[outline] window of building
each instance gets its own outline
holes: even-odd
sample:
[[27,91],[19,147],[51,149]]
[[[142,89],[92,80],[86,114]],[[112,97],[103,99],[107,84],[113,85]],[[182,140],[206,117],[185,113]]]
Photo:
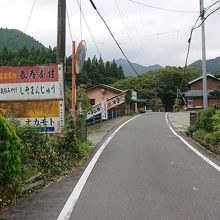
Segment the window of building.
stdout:
[[90,99],[90,103],[91,105],[95,105],[95,99]]

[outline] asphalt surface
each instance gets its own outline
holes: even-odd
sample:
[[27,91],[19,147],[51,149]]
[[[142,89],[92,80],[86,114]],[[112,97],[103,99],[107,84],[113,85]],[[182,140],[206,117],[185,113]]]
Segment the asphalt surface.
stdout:
[[88,180],[74,209],[70,219],[84,220],[87,219],[93,220],[122,219],[140,220],[147,219],[176,219],[220,219],[220,176],[218,171],[213,168],[195,154],[182,143],[178,138],[174,136],[168,128],[165,121],[165,114],[161,113],[149,113],[132,121],[120,130],[116,136],[112,139],[103,153],[100,157],[91,175]]
[[[146,113],[123,126],[108,144],[102,153],[89,177],[75,206],[71,215],[70,219],[79,220],[119,220],[123,219],[128,220],[172,220],[187,219],[204,220],[220,220],[220,173],[199,157],[182,143],[170,130],[167,125],[165,119],[165,113]],[[41,192],[32,196],[11,209],[5,215],[7,219],[34,219],[56,219],[83,171],[85,166],[74,174],[55,184]]]

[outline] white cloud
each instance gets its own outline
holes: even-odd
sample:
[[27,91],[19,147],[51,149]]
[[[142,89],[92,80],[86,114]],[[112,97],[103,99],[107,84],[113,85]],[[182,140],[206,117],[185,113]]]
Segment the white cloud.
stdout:
[[[105,19],[123,49],[126,53],[130,60],[145,65],[149,65],[157,63],[163,65],[174,65],[181,66],[185,63],[185,58],[189,33],[178,32],[160,35],[154,35],[157,33],[181,30],[193,25],[199,13],[181,13],[169,12],[146,7],[133,3],[128,0],[94,0],[99,11]],[[57,15],[57,6],[58,0],[37,0],[27,29],[27,33],[47,46],[51,45],[52,47],[56,45]],[[105,60],[111,60],[115,58],[123,57],[104,25],[88,1],[82,0],[82,9],[85,15],[97,46],[102,55]],[[0,5],[0,27],[15,28],[24,31],[34,0],[1,0]],[[219,39],[220,29],[218,22],[220,18],[220,10],[207,19],[206,26],[207,58],[214,58],[220,55],[220,43]],[[194,11],[199,11],[199,0],[195,1],[187,0],[156,0],[158,1],[150,0],[146,1],[142,0],[135,0],[137,1],[158,7],[181,10]],[[81,38],[80,31],[80,20],[79,9],[76,0],[67,0],[67,6],[69,14],[72,33],[74,40],[79,42]],[[189,63],[201,58],[201,31],[197,30],[193,35],[191,51],[190,52]],[[87,42],[89,56],[99,55],[87,28],[83,20],[82,32],[83,37]],[[67,22],[67,53],[70,54],[71,50],[71,41]],[[205,0],[205,7],[214,3],[210,0]]]

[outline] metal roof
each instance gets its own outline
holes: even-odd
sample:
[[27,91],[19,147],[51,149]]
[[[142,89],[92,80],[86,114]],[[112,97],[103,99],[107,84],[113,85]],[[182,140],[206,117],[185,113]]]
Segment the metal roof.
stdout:
[[[203,95],[203,90],[189,90],[185,92],[184,93],[186,97],[202,97]],[[209,97],[210,95],[211,97],[210,92],[214,91],[212,90],[208,90]]]
[[121,90],[108,85],[103,84],[99,83],[99,84],[94,85],[87,88],[87,90],[90,90],[97,87],[105,88],[111,90],[118,92],[126,92],[123,90]]
[[[191,84],[199,80],[203,79],[203,76],[201,76],[189,82],[188,84]],[[220,78],[218,78],[212,75],[212,74],[208,74],[206,75],[212,78],[220,81]]]

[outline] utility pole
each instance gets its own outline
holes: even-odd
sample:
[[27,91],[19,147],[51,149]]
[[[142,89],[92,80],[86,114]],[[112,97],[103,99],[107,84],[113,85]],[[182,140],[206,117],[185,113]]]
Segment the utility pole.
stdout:
[[65,56],[66,38],[66,0],[58,0],[58,16],[57,33],[57,58],[56,60],[58,64],[64,64],[65,62]]
[[205,39],[205,25],[204,20],[205,22],[204,13],[205,15],[204,5],[204,1],[202,0],[200,0],[200,14],[202,26],[201,25],[202,37],[202,66],[203,82],[203,107],[205,110],[208,106],[208,102],[207,87],[207,82],[206,65],[206,56]]

